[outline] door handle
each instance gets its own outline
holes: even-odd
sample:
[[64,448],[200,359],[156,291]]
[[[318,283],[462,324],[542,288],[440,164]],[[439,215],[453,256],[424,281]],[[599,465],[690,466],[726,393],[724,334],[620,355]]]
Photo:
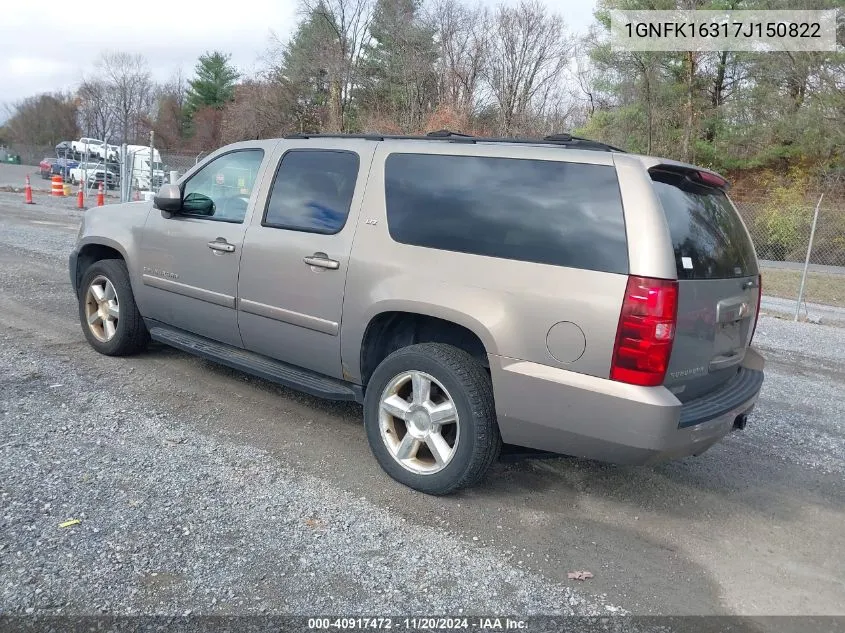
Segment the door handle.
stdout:
[[230,253],[235,251],[235,245],[228,243],[224,238],[218,238],[217,240],[211,241],[207,243],[208,247],[214,251]]
[[328,269],[331,270],[337,270],[340,264],[339,261],[335,260],[329,258],[326,253],[318,252],[310,256],[304,257],[303,261],[310,266]]
[[711,360],[708,367],[710,371],[715,371],[735,365],[744,360],[745,354],[745,349],[741,349],[729,355],[716,357],[715,359]]

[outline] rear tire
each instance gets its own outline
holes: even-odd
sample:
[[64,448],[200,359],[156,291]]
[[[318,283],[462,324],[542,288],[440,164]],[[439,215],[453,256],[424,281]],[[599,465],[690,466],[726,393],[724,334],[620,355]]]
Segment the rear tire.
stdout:
[[80,321],[85,336],[91,346],[99,353],[111,356],[123,356],[135,354],[145,349],[149,342],[149,334],[135,303],[125,261],[118,259],[104,259],[95,262],[84,272],[80,286],[78,301]]
[[[374,372],[367,386],[364,407],[365,427],[372,452],[383,469],[394,479],[411,488],[432,495],[443,495],[480,482],[501,451],[501,438],[496,419],[492,383],[483,366],[468,353],[455,347],[439,343],[423,343],[400,349],[384,359]],[[450,401],[454,409],[454,417],[450,413]]]

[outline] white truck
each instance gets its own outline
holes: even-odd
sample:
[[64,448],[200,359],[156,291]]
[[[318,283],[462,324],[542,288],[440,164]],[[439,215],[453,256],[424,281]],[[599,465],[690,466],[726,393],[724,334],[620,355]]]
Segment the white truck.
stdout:
[[71,151],[82,160],[86,157],[95,159],[100,158],[104,158],[105,151],[104,142],[101,140],[84,137],[71,142]]
[[150,150],[149,146],[133,145],[126,145],[127,159],[123,163],[128,169],[131,165],[130,184],[133,189],[152,191],[156,191],[164,184],[165,178],[164,166],[158,150],[153,150],[151,171],[151,161]]
[[83,137],[77,140],[71,141],[70,145],[72,153],[80,160],[84,160],[87,156],[89,160],[94,159],[103,159],[108,158],[110,162],[116,160],[119,153],[119,148],[114,145],[107,145],[101,140],[87,137]]
[[87,187],[95,186],[105,178],[105,183],[108,188],[113,190],[118,184],[118,174],[110,168],[106,171],[102,162],[91,162],[87,163],[82,163],[68,171],[68,179],[74,186],[81,182]]

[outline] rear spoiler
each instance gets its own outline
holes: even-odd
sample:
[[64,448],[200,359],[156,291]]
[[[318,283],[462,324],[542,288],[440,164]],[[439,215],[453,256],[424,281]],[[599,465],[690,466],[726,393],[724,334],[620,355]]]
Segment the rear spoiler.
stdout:
[[703,185],[718,188],[726,192],[730,189],[731,185],[728,180],[718,173],[708,169],[677,161],[662,159],[652,159],[644,157],[645,165],[649,172],[656,171],[666,171],[684,175],[693,181]]

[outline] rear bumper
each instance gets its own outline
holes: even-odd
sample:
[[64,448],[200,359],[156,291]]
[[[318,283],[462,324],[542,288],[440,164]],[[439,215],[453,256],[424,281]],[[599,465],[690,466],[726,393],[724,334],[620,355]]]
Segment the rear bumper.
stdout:
[[638,387],[529,362],[489,355],[499,424],[503,442],[552,452],[622,464],[641,464],[701,454],[733,430],[737,417],[748,413],[755,406],[763,380],[764,358],[749,348],[739,375],[714,394],[683,404],[665,387]]

